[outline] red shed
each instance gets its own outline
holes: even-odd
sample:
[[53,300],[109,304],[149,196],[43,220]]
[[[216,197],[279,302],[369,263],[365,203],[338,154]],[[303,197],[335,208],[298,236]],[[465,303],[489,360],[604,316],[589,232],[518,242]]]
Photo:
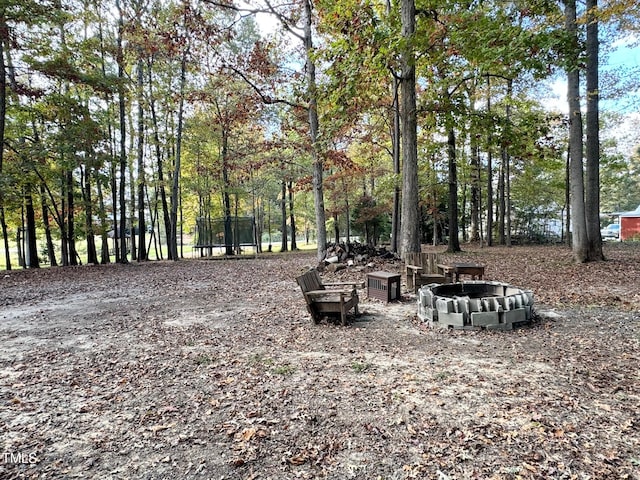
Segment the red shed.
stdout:
[[640,240],[640,205],[635,211],[627,212],[620,214],[620,240]]

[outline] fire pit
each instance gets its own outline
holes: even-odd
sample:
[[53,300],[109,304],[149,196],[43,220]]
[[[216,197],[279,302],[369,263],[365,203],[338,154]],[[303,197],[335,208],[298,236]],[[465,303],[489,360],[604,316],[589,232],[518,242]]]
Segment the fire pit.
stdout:
[[530,323],[532,319],[534,298],[532,291],[514,287],[504,283],[489,281],[470,281],[448,284],[433,284],[422,287],[418,293],[418,318],[435,326],[463,329],[511,330],[514,326]]

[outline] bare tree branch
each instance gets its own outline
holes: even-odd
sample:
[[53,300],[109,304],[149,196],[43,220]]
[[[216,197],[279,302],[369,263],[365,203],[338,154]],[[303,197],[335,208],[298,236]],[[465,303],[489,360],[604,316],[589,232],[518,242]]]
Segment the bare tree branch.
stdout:
[[267,0],[266,3],[268,8],[258,8],[241,7],[223,1],[211,0],[203,0],[207,3],[211,5],[241,13],[252,15],[258,14],[260,13],[272,15],[280,22],[284,29],[297,38],[302,41],[305,40],[303,36],[295,30],[295,28],[287,18],[276,10],[274,6]]
[[294,108],[308,108],[304,105],[296,103],[280,98],[275,98],[265,93],[243,72],[235,67],[228,65],[224,65],[224,67],[230,70],[237,75],[255,91],[258,95],[263,103],[268,104],[284,104],[290,106]]

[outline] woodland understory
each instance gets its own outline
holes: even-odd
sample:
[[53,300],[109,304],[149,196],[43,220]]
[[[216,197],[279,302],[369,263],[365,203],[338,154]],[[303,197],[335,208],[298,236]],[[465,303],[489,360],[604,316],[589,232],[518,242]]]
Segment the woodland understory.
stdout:
[[[444,261],[465,260],[485,263],[487,278],[534,290],[538,315],[534,325],[509,332],[430,330],[416,319],[415,295],[404,292],[402,301],[385,304],[361,294],[361,313],[347,328],[329,323],[313,325],[294,277],[317,262],[313,253],[264,254],[256,258],[228,260],[192,260],[54,268],[5,272],[0,277],[0,434],[3,451],[0,473],[2,479],[30,478],[161,479],[167,478],[258,479],[640,479],[640,378],[637,361],[640,356],[640,251],[637,244],[607,243],[605,262],[574,264],[570,249],[560,246],[478,248],[467,245],[456,256],[443,253]],[[402,271],[401,261],[378,258],[366,267],[322,273],[325,280],[364,279],[368,270]]]

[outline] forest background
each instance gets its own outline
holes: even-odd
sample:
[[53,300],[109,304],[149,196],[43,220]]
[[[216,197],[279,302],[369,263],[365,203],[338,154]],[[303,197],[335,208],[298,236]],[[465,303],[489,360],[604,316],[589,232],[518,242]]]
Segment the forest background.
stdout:
[[[606,59],[619,44],[638,47],[638,15],[631,2],[586,3],[539,1],[518,2],[340,1],[233,4],[224,0],[142,1],[7,1],[0,6],[0,215],[3,243],[1,267],[118,262],[156,258],[178,259],[188,251],[198,220],[224,218],[223,253],[235,253],[229,234],[233,217],[254,217],[259,249],[278,241],[283,251],[315,243],[322,258],[327,239],[390,243],[392,251],[413,251],[422,243],[478,241],[488,244],[569,239],[570,212],[579,196],[596,215],[599,244],[600,212],[630,211],[640,204],[638,117],[638,62],[615,61],[606,69]],[[550,109],[551,86],[566,75],[579,93],[571,110],[560,100]],[[571,129],[586,105],[586,131],[570,149]],[[595,144],[596,190],[589,164]],[[596,119],[597,143],[588,129]],[[596,64],[596,84],[586,74]],[[593,55],[593,26],[599,26]],[[582,165],[583,144],[588,167]]]

